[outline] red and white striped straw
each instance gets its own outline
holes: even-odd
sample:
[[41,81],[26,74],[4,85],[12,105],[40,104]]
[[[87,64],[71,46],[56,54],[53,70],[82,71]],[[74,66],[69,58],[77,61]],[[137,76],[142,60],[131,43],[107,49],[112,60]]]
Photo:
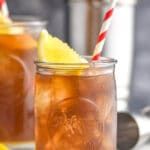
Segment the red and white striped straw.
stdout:
[[114,10],[115,7],[118,0],[113,0],[111,4],[111,5],[108,10],[105,14],[103,20],[102,26],[100,32],[98,36],[97,42],[92,58],[92,60],[98,60],[100,58],[102,50],[103,50],[103,48],[106,38],[107,33],[111,23],[112,17]]
[[3,15],[8,17],[9,15],[8,7],[6,1],[4,0],[0,0],[0,10],[2,11],[0,11]]

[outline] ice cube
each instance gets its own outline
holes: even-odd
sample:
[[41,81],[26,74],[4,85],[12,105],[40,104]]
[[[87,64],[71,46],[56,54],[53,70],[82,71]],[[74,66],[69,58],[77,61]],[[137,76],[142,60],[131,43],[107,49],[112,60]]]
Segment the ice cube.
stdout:
[[69,76],[53,76],[51,84],[52,84],[52,100],[56,102],[57,101],[58,101],[68,98],[77,96],[78,92],[78,82],[77,77],[71,76],[67,77]]
[[111,74],[107,74],[109,75],[101,75],[95,76],[97,75],[92,76],[88,76],[80,77],[79,80],[79,88],[81,96],[89,98],[91,98],[91,100],[95,100],[95,98],[102,94],[106,95],[110,95],[113,96],[110,94],[114,94],[115,88],[113,77]]
[[37,114],[39,116],[43,115],[46,116],[48,112],[51,102],[52,92],[52,77],[48,75],[43,75],[37,74],[36,78],[36,82],[35,103]]
[[80,78],[79,83],[79,88],[80,96],[88,98],[94,102],[98,107],[100,111],[100,116],[101,118],[105,118],[109,112],[111,108],[115,101],[115,86],[113,80],[112,75],[101,75],[99,76],[92,76]]

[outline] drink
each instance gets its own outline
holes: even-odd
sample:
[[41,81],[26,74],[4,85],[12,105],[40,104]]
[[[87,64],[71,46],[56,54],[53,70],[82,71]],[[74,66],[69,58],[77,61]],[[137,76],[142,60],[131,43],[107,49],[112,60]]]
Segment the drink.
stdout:
[[[26,143],[33,142],[34,138],[34,123],[33,98],[34,84],[33,86],[35,71],[34,61],[36,54],[36,37],[39,31],[34,28],[39,29],[45,24],[38,22],[38,24],[34,24],[34,21],[30,21],[22,22],[19,21],[18,23],[12,23],[10,29],[14,32],[12,33],[9,32],[0,34],[0,66],[1,64],[0,71],[0,143],[8,144],[10,148],[17,147],[23,144],[25,149]],[[1,32],[4,28],[0,26]]]
[[35,98],[35,116],[36,121],[35,125],[36,137],[36,150],[116,150],[116,96],[114,74],[115,60],[107,58],[102,58],[93,62],[91,57],[83,57],[77,54],[74,50],[57,38],[52,36],[45,30],[43,30],[38,44],[38,60],[36,63],[37,68]]
[[[33,61],[35,54],[35,45],[29,49],[24,49],[24,47],[19,47],[22,49],[17,49],[13,48],[13,45],[10,46],[10,50],[9,48],[5,48],[5,44],[4,46],[0,52],[1,59],[0,76],[0,141],[5,142],[13,142],[31,140],[33,139],[33,111],[32,104],[33,102],[31,101],[33,97],[33,85],[32,87],[34,70]],[[23,42],[30,42],[30,39],[25,39],[25,41],[23,37],[27,35],[0,35],[0,42],[4,42],[13,41],[14,38],[22,38]],[[15,48],[15,46],[19,43],[13,43]],[[31,131],[29,132],[26,131]]]
[[57,64],[43,63],[37,63],[36,88],[35,102],[36,118],[36,150],[102,150],[116,150],[116,101],[114,74],[114,60],[101,58],[101,61],[93,63],[89,63],[89,67],[87,68],[82,66],[82,64],[71,65],[67,64],[59,64],[57,67]]

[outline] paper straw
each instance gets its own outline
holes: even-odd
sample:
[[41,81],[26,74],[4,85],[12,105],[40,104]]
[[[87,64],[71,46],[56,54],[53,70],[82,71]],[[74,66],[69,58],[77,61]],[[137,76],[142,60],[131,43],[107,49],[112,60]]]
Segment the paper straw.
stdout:
[[9,15],[9,13],[6,1],[4,0],[0,0],[0,8],[1,12],[3,15],[8,17]]
[[103,48],[106,38],[107,33],[111,23],[112,17],[114,10],[115,7],[118,0],[113,0],[110,6],[106,12],[104,16],[102,26],[100,32],[98,36],[97,42],[92,58],[92,60],[98,60],[100,58],[102,50],[103,50]]

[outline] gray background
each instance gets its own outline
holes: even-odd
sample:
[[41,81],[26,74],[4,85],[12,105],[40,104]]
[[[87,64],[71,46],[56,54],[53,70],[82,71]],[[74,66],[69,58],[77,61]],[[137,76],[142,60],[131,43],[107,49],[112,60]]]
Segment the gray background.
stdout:
[[[140,0],[137,6],[136,7],[135,28],[135,47],[134,60],[133,62],[134,64],[132,77],[131,92],[130,104],[129,104],[131,111],[140,111],[140,109],[146,106],[150,105],[150,0]],[[66,30],[67,24],[65,18],[66,16],[64,11],[66,7],[65,4],[65,0],[7,0],[8,4],[11,14],[22,14],[29,15],[40,16],[47,20],[48,20],[49,23],[48,28],[51,33],[63,39],[67,39],[66,34]]]
[[131,97],[130,106],[132,110],[137,110],[137,111],[146,106],[150,105],[150,0],[141,0],[137,6],[136,8],[135,27],[135,51],[134,55],[135,57],[134,62],[134,66],[132,78],[131,95]]

